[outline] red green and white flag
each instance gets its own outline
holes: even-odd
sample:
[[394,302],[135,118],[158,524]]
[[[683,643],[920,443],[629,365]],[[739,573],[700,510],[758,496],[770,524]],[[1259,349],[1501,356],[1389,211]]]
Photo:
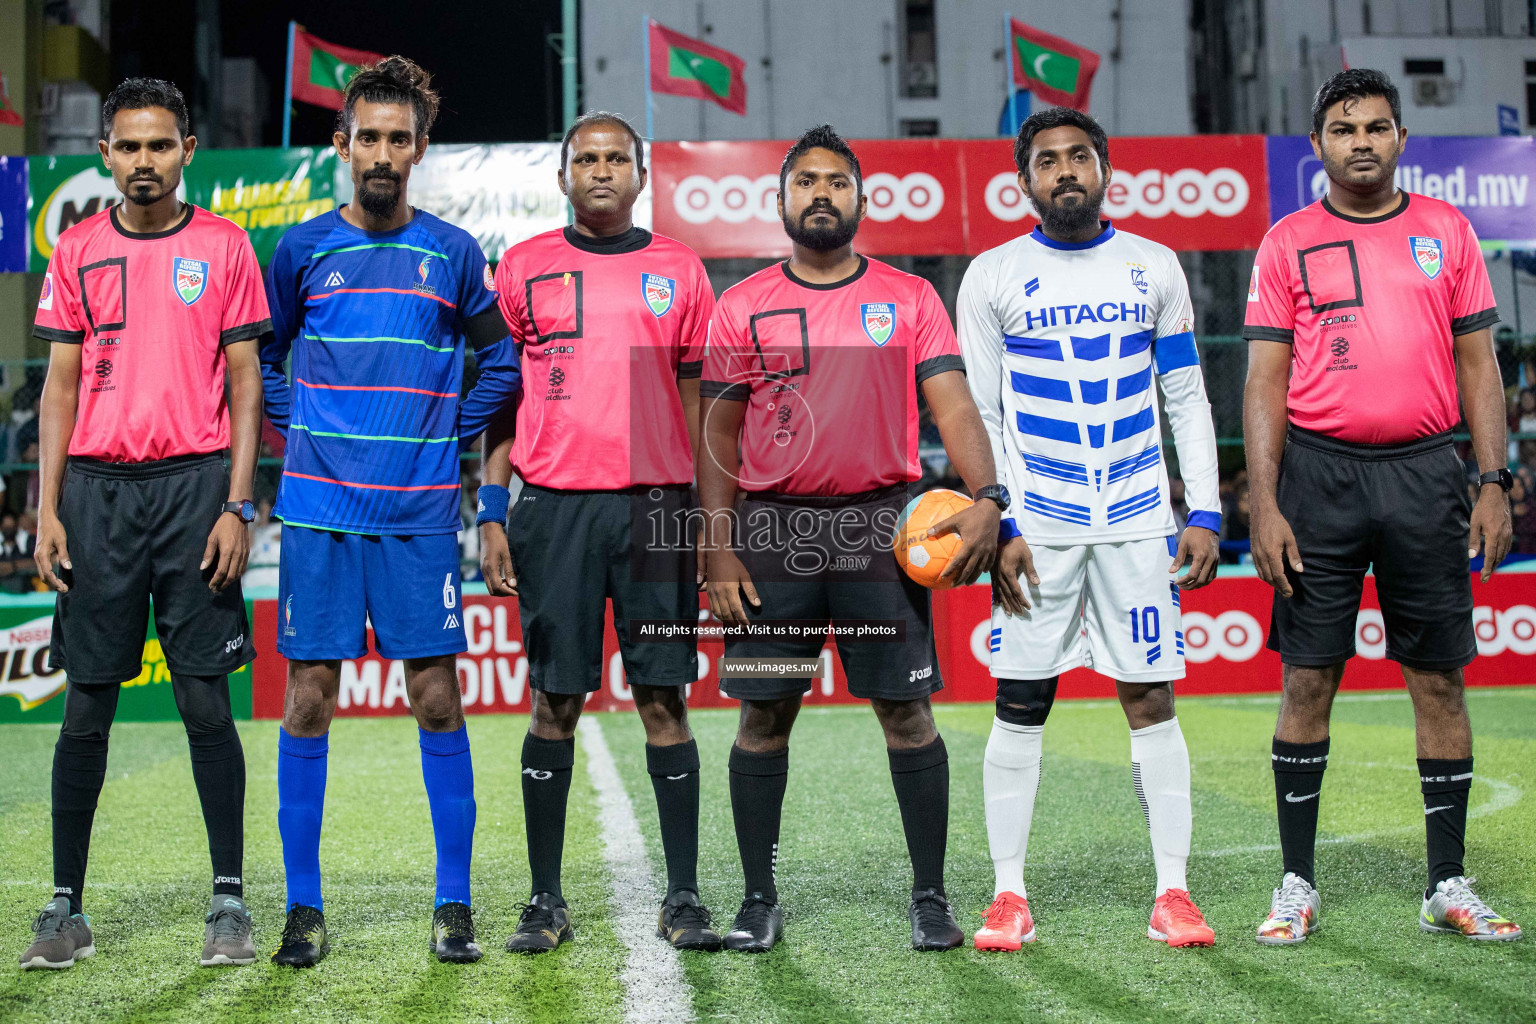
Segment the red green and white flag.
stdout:
[[733,53],[669,29],[652,20],[648,22],[650,62],[650,87],[653,92],[697,98],[713,102],[727,110],[740,115],[746,115],[745,61]]
[[19,126],[23,124],[23,117],[11,102],[8,96],[8,84],[3,72],[0,72],[0,125]]
[[294,30],[291,89],[293,99],[336,110],[343,106],[345,86],[361,67],[381,60],[384,55],[329,43],[296,26]]
[[1044,104],[1067,107],[1087,113],[1092,80],[1100,62],[1099,54],[1061,38],[1031,27],[1015,19],[1010,19],[1010,46],[1014,86],[1026,88]]

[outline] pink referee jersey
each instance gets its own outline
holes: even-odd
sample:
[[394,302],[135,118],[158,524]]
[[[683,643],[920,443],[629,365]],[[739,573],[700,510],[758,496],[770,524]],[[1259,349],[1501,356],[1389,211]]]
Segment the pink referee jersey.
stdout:
[[694,481],[693,460],[677,379],[698,378],[715,297],[700,259],[684,244],[638,228],[612,239],[588,239],[570,227],[537,235],[508,249],[494,273],[501,309],[520,352],[524,391],[518,409],[511,461],[523,481],[556,490],[614,490],[643,485],[688,485]]
[[34,336],[50,342],[83,345],[77,418],[67,454],[113,462],[139,462],[218,451],[229,447],[229,423],[225,395],[224,344],[256,338],[271,327],[260,269],[246,233],[231,221],[194,206],[177,227],[153,234],[131,234],[118,225],[116,206],[64,231],[50,260],[38,304]]
[[786,262],[770,266],[727,290],[720,299],[706,352],[701,395],[748,402],[741,434],[741,489],[818,496],[850,496],[920,479],[917,386],[930,375],[964,368],[951,322],[936,292],[926,280],[863,257],[860,269],[850,278],[832,285],[810,284],[795,276]]
[[1460,420],[1453,338],[1497,323],[1499,316],[1473,227],[1452,205],[1421,195],[1405,193],[1396,211],[1369,219],[1337,213],[1326,198],[1282,219],[1269,230],[1259,250],[1250,284],[1243,337],[1292,345],[1292,368],[1287,399],[1289,423],[1346,441],[1376,444],[1401,443],[1452,429]]

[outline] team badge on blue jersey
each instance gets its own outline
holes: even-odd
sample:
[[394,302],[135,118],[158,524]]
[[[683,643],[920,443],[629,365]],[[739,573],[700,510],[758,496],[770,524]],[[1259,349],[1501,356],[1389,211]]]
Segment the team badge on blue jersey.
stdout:
[[896,310],[893,303],[867,303],[861,305],[860,309],[863,328],[871,341],[882,348],[890,339],[894,333],[896,322]]
[[641,273],[643,295],[648,306],[655,316],[659,318],[665,315],[672,306],[676,289],[676,280],[649,273]]
[[1419,268],[1431,280],[1435,279],[1441,271],[1443,263],[1442,243],[1440,239],[1422,236],[1410,236],[1410,243],[1414,259]]
[[429,272],[435,256],[429,254],[424,256],[418,265],[416,272],[419,279],[413,286],[415,291],[429,295],[436,295],[437,289],[429,283]]
[[173,259],[173,284],[176,292],[185,305],[189,306],[196,302],[205,292],[210,263],[188,258],[177,257]]

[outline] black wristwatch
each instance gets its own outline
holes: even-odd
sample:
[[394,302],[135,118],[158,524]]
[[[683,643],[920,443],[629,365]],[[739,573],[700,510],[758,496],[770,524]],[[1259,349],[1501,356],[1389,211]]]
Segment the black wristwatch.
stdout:
[[1482,474],[1478,479],[1479,485],[1498,484],[1506,494],[1512,490],[1514,479],[1510,470],[1505,467]]
[[987,498],[997,504],[1000,510],[1006,512],[1010,504],[1010,494],[1002,484],[994,484],[980,488],[975,492],[974,500],[978,502]]
[[255,518],[255,505],[249,500],[227,502],[222,505],[222,512],[236,514],[243,522],[248,524],[253,522]]

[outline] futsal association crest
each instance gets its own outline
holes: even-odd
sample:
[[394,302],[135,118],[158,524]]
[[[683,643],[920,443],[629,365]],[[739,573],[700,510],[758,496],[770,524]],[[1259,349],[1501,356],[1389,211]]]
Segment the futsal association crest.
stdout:
[[186,258],[178,257],[173,260],[173,284],[176,292],[185,305],[189,306],[195,303],[205,292],[209,269],[209,262]]
[[1441,271],[1443,263],[1442,243],[1440,239],[1422,236],[1410,236],[1410,243],[1415,261],[1419,268],[1431,280],[1435,279]]
[[896,324],[896,310],[893,303],[868,303],[860,305],[863,328],[871,341],[878,347],[883,347],[892,337]]
[[646,303],[655,316],[659,318],[665,315],[670,309],[673,303],[676,287],[676,280],[649,273],[642,273],[642,288]]

